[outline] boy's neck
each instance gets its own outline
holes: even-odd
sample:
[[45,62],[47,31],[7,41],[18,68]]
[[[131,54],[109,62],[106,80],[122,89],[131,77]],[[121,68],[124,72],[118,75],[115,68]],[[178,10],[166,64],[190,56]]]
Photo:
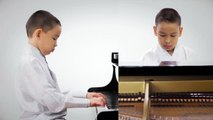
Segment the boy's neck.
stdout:
[[31,38],[28,38],[28,43],[32,45],[33,46],[38,49],[41,54],[41,55],[45,57],[46,56],[42,54],[38,46],[37,41]]
[[37,48],[38,49],[39,49],[36,41],[31,38],[28,38],[28,43]]
[[174,52],[175,47],[173,50],[167,51],[169,54],[170,55],[172,56]]

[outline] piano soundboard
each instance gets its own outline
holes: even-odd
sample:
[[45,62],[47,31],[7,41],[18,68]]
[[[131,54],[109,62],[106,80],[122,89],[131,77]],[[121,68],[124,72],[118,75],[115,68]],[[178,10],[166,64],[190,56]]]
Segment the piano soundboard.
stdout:
[[[176,67],[155,67],[149,68],[137,67],[127,67],[119,67],[119,120],[213,120],[213,72],[213,66],[198,66],[194,67],[190,66]],[[144,72],[141,72],[148,69],[158,74],[153,74],[148,71]],[[198,73],[197,71],[200,71],[199,67],[204,71]],[[185,69],[179,72],[175,70]],[[170,72],[164,72],[169,70],[169,68]]]

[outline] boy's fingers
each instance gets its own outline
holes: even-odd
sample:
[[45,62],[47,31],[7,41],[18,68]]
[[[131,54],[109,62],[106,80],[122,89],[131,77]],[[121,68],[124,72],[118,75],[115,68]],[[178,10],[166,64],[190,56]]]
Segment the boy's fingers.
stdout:
[[101,97],[100,98],[103,102],[105,106],[106,103],[106,99]]
[[104,94],[100,93],[98,93],[98,96],[103,98],[106,99],[106,96]]
[[106,104],[106,103],[105,99],[101,98],[101,105],[103,108]]
[[104,97],[102,98],[106,99],[106,96],[104,94],[100,93],[90,92],[92,93],[88,93],[87,96],[88,98],[97,97]]
[[96,106],[100,106],[104,107],[106,104],[105,100],[103,98],[99,97],[100,98],[91,98],[90,101],[91,102],[90,105],[92,107]]

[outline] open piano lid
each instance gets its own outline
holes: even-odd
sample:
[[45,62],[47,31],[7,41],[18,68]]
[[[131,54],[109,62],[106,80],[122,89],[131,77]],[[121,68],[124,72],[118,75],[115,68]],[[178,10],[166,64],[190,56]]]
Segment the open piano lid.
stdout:
[[119,75],[120,77],[125,76],[137,76],[144,77],[144,79],[149,80],[187,80],[185,79],[190,80],[190,79],[197,80],[204,80],[204,79],[208,80],[213,79],[213,67],[212,65],[208,65],[190,66],[131,66],[127,65],[129,66],[119,66]]
[[209,65],[210,66],[119,66],[119,76],[174,76],[178,75],[185,76],[204,76],[213,75],[213,66]]
[[108,92],[115,93],[113,92],[117,93],[118,91],[118,81],[116,77],[116,71],[117,73],[116,68],[118,65],[118,54],[117,52],[113,52],[111,56],[111,60],[112,64],[113,72],[111,81],[106,85],[102,87],[93,87],[88,89],[88,92]]
[[113,71],[112,78],[110,82],[106,85],[102,87],[93,87],[88,89],[88,92],[99,92],[103,93],[106,97],[107,107],[109,109],[115,109],[111,111],[102,111],[98,113],[96,120],[118,120],[118,81],[116,77],[116,67],[118,67],[118,54],[117,52],[113,52],[112,55],[111,59]]

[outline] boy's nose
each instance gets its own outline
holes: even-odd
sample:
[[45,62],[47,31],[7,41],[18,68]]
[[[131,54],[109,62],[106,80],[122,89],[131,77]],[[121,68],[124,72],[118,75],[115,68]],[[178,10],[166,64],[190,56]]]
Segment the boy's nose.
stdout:
[[166,43],[170,43],[171,41],[168,37],[165,41]]

